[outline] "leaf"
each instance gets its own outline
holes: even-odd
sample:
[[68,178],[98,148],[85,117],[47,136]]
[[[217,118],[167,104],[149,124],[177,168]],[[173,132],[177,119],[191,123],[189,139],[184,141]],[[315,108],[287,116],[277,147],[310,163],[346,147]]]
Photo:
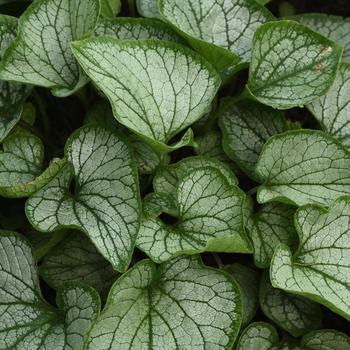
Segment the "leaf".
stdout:
[[336,16],[323,14],[319,13],[314,13],[310,14],[303,14],[295,16],[290,18],[308,27],[326,37],[336,42],[344,48],[343,60],[349,62],[350,60],[350,18],[344,18],[340,16]]
[[249,236],[252,242],[255,265],[260,268],[268,268],[275,249],[280,242],[293,247],[298,240],[294,227],[294,218],[295,208],[281,203],[269,203],[262,206],[258,212],[253,216],[249,222],[248,227]]
[[225,270],[231,274],[234,278],[238,284],[241,290],[243,310],[243,316],[242,323],[241,327],[245,327],[251,320],[255,316],[258,306],[258,275],[256,271],[244,265],[237,263],[225,266]]
[[2,231],[0,235],[0,329],[0,349],[20,349],[73,350],[82,348],[84,335],[88,332],[98,315],[100,307],[99,295],[91,288],[79,283],[67,283],[58,291],[57,298],[58,310],[50,305],[42,298],[39,283],[36,266],[29,246],[26,240],[18,234],[12,232]]
[[267,350],[278,349],[276,348],[273,347],[278,345],[279,339],[278,334],[274,326],[264,322],[254,322],[244,329],[239,338],[237,345],[237,350]]
[[336,138],[346,146],[350,148],[350,120],[349,116],[350,112],[350,99],[349,95],[350,89],[350,64],[345,63],[341,63],[336,80],[326,95],[308,104],[307,107],[319,122],[323,130]]
[[178,213],[177,222],[173,225],[169,225],[158,219],[152,219],[144,220],[141,224],[136,243],[137,247],[143,251],[156,262],[163,262],[174,256],[182,254],[197,254],[204,251],[235,252],[242,252],[246,253],[251,251],[250,244],[245,235],[244,226],[243,208],[246,194],[237,187],[233,186],[216,168],[206,167],[191,171],[178,182],[175,189]]
[[254,180],[259,180],[255,172],[255,167],[264,144],[272,135],[280,133],[287,130],[286,121],[282,112],[270,108],[251,101],[244,101],[237,103],[232,99],[224,104],[219,113],[219,124],[223,134],[223,148],[227,155],[250,177]]
[[12,198],[27,197],[34,193],[49,182],[62,169],[65,164],[65,160],[59,159],[54,159],[45,171],[43,169],[44,147],[40,139],[37,137],[28,133],[16,133],[6,138],[2,143],[3,149],[0,153],[0,195],[6,197]]
[[101,0],[101,15],[108,18],[110,17],[114,17],[119,13],[121,6],[121,0]]
[[[140,209],[137,173],[129,148],[121,138],[114,132],[99,127],[85,126],[72,134],[66,143],[65,155],[69,162],[53,180],[40,190],[30,197],[26,203],[26,210],[27,216],[33,226],[40,231],[50,232],[63,227],[75,227],[88,235],[99,251],[113,266],[118,271],[124,271],[128,267],[134,246],[139,224]],[[76,186],[72,194],[70,188],[73,180]]]
[[295,22],[284,20],[267,23],[259,27],[254,34],[252,56],[247,87],[248,91],[260,102],[279,109],[286,109],[306,104],[325,94],[334,82],[342,53],[342,49],[339,45],[303,26]]
[[143,200],[143,214],[146,219],[152,218],[156,218],[163,213],[169,214],[171,216],[176,217],[179,215],[178,211],[176,198],[171,195],[162,193],[160,194],[152,192],[146,195]]
[[193,156],[185,158],[178,162],[162,168],[158,170],[153,179],[153,187],[156,192],[162,194],[168,194],[174,196],[176,192],[176,188],[178,181],[182,179],[187,173],[193,170],[200,169],[204,167],[209,167],[217,169],[229,182],[232,187],[238,184],[238,180],[231,170],[226,164],[219,161],[213,158],[201,156]]
[[101,294],[106,295],[112,284],[118,275],[113,269],[111,265],[101,256],[95,247],[91,242],[84,234],[74,231],[70,231],[64,240],[54,247],[45,257],[39,269],[40,274],[51,287],[55,289],[60,289],[67,281],[80,281],[96,289]]
[[126,40],[130,40],[134,39],[137,40],[150,39],[172,41],[180,43],[185,43],[184,39],[166,24],[160,21],[153,19],[120,17],[111,19],[101,18],[100,19],[95,29],[95,35],[100,36],[109,36],[117,39]]
[[[20,119],[24,102],[30,92],[31,87],[16,83],[11,83],[4,81],[0,81],[0,143],[5,138]],[[17,27],[17,19],[14,17],[0,15],[0,60],[2,60],[6,50],[11,44],[16,37]]]
[[[166,145],[171,138],[197,120],[209,109],[211,101],[214,97],[220,85],[220,79],[212,67],[200,56],[184,46],[174,43],[151,40],[131,41],[122,41],[111,38],[103,37],[77,42],[72,45],[74,54],[86,72],[97,86],[102,90],[111,102],[116,119],[131,130],[143,137],[156,148],[163,151],[173,150],[176,146],[170,148]],[[186,135],[186,144],[191,142],[191,135]],[[180,143],[179,147],[185,145]]]
[[303,295],[326,306],[335,312],[350,320],[350,256],[349,251],[350,233],[349,229],[350,207],[350,197],[341,197],[328,210],[315,205],[302,206],[296,213],[295,223],[300,243],[298,250],[293,257],[287,246],[281,245],[276,249],[271,265],[270,272],[272,285],[288,292]]
[[159,12],[158,5],[158,0],[136,0],[136,3],[137,9],[140,15],[144,17],[162,19],[162,17]]
[[303,337],[301,343],[302,349],[311,350],[342,350],[350,347],[350,338],[345,334],[341,332],[330,329],[325,330],[319,330],[309,333]]
[[350,192],[350,155],[347,149],[331,137],[319,131],[313,130],[296,130],[273,136],[265,145],[255,170],[263,182],[258,191],[258,202],[263,203],[270,201],[281,201],[296,205],[302,205],[312,203],[328,206],[337,198]]
[[70,42],[77,40],[92,34],[99,15],[100,4],[98,0],[37,0],[29,6],[19,19],[18,28],[18,35],[16,39],[7,51],[0,66],[0,79],[25,83],[51,88],[53,94],[59,97],[64,97],[72,94],[89,81],[83,74],[69,47]]
[[298,337],[312,330],[319,329],[321,325],[322,314],[319,305],[301,296],[287,293],[279,289],[273,288],[269,280],[268,274],[264,274],[261,280],[260,285],[259,296],[260,306],[264,314],[272,321],[295,337]]
[[179,349],[231,349],[240,327],[242,308],[239,289],[232,279],[224,272],[203,266],[199,257],[180,257],[158,266],[148,260],[141,261],[116,281],[111,290],[104,310],[90,333],[86,348],[88,350],[98,350],[123,348],[130,349],[174,350]]
[[164,18],[177,28],[188,40],[190,44],[213,64],[220,73],[225,70],[238,70],[237,64],[246,63],[250,61],[253,34],[258,27],[262,24],[273,19],[273,15],[269,11],[259,4],[251,0],[209,0],[205,2],[198,0],[189,2],[185,0],[159,0],[159,6],[160,12]]

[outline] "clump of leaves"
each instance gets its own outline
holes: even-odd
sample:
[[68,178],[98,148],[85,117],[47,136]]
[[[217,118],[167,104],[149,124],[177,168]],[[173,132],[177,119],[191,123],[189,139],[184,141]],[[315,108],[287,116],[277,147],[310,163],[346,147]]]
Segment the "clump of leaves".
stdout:
[[350,65],[350,19],[315,13],[279,19],[270,11],[266,0],[139,0],[122,3],[118,0],[5,0],[0,2],[0,323],[0,350],[107,350],[118,349],[187,350],[350,349]]

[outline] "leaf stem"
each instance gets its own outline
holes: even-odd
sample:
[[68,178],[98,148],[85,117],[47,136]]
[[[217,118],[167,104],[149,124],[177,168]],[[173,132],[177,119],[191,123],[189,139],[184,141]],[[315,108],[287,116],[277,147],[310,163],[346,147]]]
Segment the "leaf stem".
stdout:
[[212,255],[219,269],[220,267],[220,269],[224,268],[224,265],[220,257],[217,253],[212,253]]

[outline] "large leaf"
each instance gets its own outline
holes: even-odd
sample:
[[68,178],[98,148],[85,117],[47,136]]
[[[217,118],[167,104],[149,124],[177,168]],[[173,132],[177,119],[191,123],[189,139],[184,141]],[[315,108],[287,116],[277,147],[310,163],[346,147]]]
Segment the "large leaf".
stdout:
[[273,286],[289,292],[303,295],[316,301],[328,307],[335,312],[350,320],[350,231],[349,227],[350,213],[350,197],[342,197],[336,201],[328,211],[322,207],[311,205],[301,207],[296,214],[296,226],[300,242],[299,248],[293,257],[289,248],[282,244],[276,249],[270,268],[271,279]]
[[40,274],[52,288],[57,289],[61,287],[68,281],[81,281],[94,288],[101,294],[106,295],[112,284],[118,275],[113,269],[111,265],[104,259],[86,235],[75,231],[70,231],[66,234],[66,238],[54,247],[45,257],[39,269]]
[[292,19],[331,39],[335,41],[339,44],[344,47],[343,61],[344,60],[348,62],[350,61],[350,18],[344,18],[340,16],[336,16],[318,13],[314,13],[310,14],[303,14],[292,17]]
[[261,280],[259,294],[260,306],[265,315],[272,321],[295,337],[298,337],[312,330],[319,329],[321,326],[322,314],[319,305],[301,296],[287,293],[279,289],[273,288],[269,280],[268,274],[264,274]]
[[229,272],[234,278],[238,284],[241,290],[243,311],[242,319],[242,323],[241,327],[245,327],[251,320],[254,317],[258,307],[258,275],[256,271],[244,265],[237,263],[225,266],[225,270]]
[[136,18],[128,18],[122,17],[120,18],[109,19],[101,18],[99,21],[95,29],[95,34],[98,36],[109,36],[123,40],[133,40],[154,39],[172,41],[184,43],[182,37],[173,30],[172,30],[170,26],[160,21],[152,19]]
[[[53,180],[40,190],[30,197],[26,203],[26,213],[33,226],[40,231],[52,231],[64,227],[74,227],[86,233],[105,258],[110,261],[114,268],[119,271],[124,271],[128,266],[133,249],[139,224],[140,211],[138,182],[136,168],[129,149],[123,140],[115,133],[99,127],[86,126],[74,132],[66,143],[65,154],[69,162]],[[70,189],[73,178],[75,182],[74,194]]]
[[252,57],[249,74],[248,91],[260,102],[279,109],[285,109],[306,104],[326,93],[334,81],[343,50],[339,45],[303,26],[296,22],[284,20],[265,24],[258,28],[254,35]]
[[16,233],[1,231],[0,237],[0,349],[6,350],[11,349],[42,350],[73,350],[82,349],[84,337],[95,321],[98,315],[100,307],[100,301],[97,293],[91,288],[79,283],[68,283],[58,290],[57,299],[58,310],[50,305],[42,298],[38,279],[37,270],[30,247],[25,239]]
[[262,6],[253,0],[210,0],[205,2],[198,0],[193,1],[183,0],[160,0],[159,5],[160,11],[163,17],[175,26],[189,41],[192,46],[200,52],[221,72],[227,69],[235,69],[238,62],[245,63],[250,61],[253,34],[258,27],[262,24],[273,19],[272,14]]
[[198,257],[179,257],[158,267],[149,260],[141,261],[121,277],[117,281],[112,288],[104,310],[90,333],[86,350],[129,349],[175,350],[180,349],[231,349],[240,327],[242,310],[240,294],[238,287],[226,273],[208,267],[204,267]]
[[27,197],[48,183],[62,168],[65,164],[65,160],[58,159],[54,159],[45,171],[43,169],[44,147],[40,139],[33,135],[26,133],[16,133],[6,138],[2,144],[3,149],[0,153],[0,195],[6,197]]
[[[4,139],[20,119],[22,111],[22,105],[30,91],[30,87],[15,83],[11,83],[4,81],[0,81],[0,142]],[[0,15],[0,60],[2,60],[6,50],[11,44],[16,36],[18,22],[16,18],[3,15]]]
[[220,111],[219,124],[223,134],[223,147],[226,153],[247,175],[256,180],[255,167],[264,144],[272,135],[286,131],[286,121],[282,112],[273,109],[251,101],[244,101],[237,103],[233,100],[226,102]]
[[295,208],[281,203],[269,203],[262,206],[258,212],[252,216],[248,223],[248,230],[250,238],[252,242],[255,265],[260,268],[268,268],[275,249],[280,243],[294,246],[297,241],[297,235],[294,226],[294,218]]
[[105,94],[111,102],[116,119],[122,124],[143,137],[155,147],[167,151],[174,148],[166,145],[171,138],[200,118],[208,110],[220,84],[220,79],[212,67],[202,57],[191,50],[179,44],[157,40],[123,41],[104,37],[77,42],[72,45],[74,54],[86,72],[94,82]]
[[346,63],[342,63],[338,72],[336,80],[326,95],[308,104],[307,107],[313,114],[320,123],[323,130],[336,138],[341,142],[348,147],[350,147],[350,64]]
[[29,6],[19,19],[18,36],[6,53],[0,67],[0,79],[21,82],[51,88],[53,93],[57,96],[63,97],[73,93],[85,84],[88,80],[83,74],[69,47],[70,43],[93,33],[99,14],[100,4],[98,0],[36,0]]
[[298,205],[313,203],[329,206],[337,198],[350,192],[350,154],[347,149],[331,137],[321,132],[313,130],[296,130],[273,136],[265,145],[256,168],[257,173],[263,181],[263,185],[258,190],[258,201],[262,203],[276,200]]
[[137,247],[143,251],[156,262],[166,261],[174,255],[185,254],[194,254],[204,251],[239,252],[250,252],[251,248],[244,231],[244,223],[243,210],[245,195],[238,187],[232,185],[216,168],[204,167],[188,173],[176,184],[175,191],[178,211],[177,222],[173,225],[169,225],[157,218],[152,218],[142,221],[137,238]]

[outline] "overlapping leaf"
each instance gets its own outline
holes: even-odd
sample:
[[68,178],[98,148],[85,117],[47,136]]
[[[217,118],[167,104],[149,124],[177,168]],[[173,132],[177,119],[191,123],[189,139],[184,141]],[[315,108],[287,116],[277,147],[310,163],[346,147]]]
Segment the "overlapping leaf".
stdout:
[[328,210],[314,205],[310,205],[300,208],[296,215],[296,226],[299,236],[300,244],[298,250],[293,257],[289,248],[284,245],[280,245],[275,252],[271,265],[270,275],[273,286],[289,292],[303,295],[325,305],[335,312],[350,320],[350,249],[350,231],[349,227],[350,217],[350,197],[344,197],[337,200]]
[[0,235],[0,329],[0,349],[6,350],[11,349],[44,350],[73,350],[82,349],[85,334],[88,332],[98,315],[100,307],[100,301],[97,293],[91,288],[79,283],[68,283],[58,290],[57,299],[58,309],[48,304],[41,296],[37,271],[30,247],[25,239],[18,234],[2,231]]
[[313,130],[296,130],[273,136],[265,145],[257,165],[256,170],[263,183],[258,192],[258,201],[262,203],[275,200],[300,205],[315,203],[328,206],[337,198],[350,192],[350,154],[347,149],[331,137],[319,131]]
[[[0,142],[4,139],[20,119],[22,111],[22,105],[30,91],[31,87],[16,83],[11,83],[4,81],[0,81]],[[17,33],[17,19],[13,17],[2,15],[0,15],[0,60],[2,60],[6,50],[11,44],[15,38]]]
[[112,105],[114,114],[119,122],[143,137],[155,147],[167,151],[191,143],[192,136],[187,133],[177,146],[170,147],[166,145],[173,136],[183,130],[202,116],[208,109],[220,84],[220,79],[212,67],[200,56],[184,46],[174,43],[150,40],[134,41],[123,41],[104,37],[77,42],[73,46],[73,52],[86,72],[98,87],[106,94]]
[[251,248],[244,231],[244,223],[243,208],[245,200],[245,195],[238,187],[234,186],[215,168],[206,167],[191,171],[178,181],[175,189],[178,213],[177,222],[173,225],[168,225],[156,217],[142,221],[137,239],[137,247],[142,250],[156,262],[166,261],[173,256],[186,253],[193,254],[203,251],[242,252],[250,252]]
[[57,159],[53,160],[47,169],[43,171],[44,146],[39,138],[33,135],[26,133],[17,133],[8,137],[2,142],[3,149],[0,153],[0,195],[6,197],[27,197],[48,183],[62,168],[65,164],[65,160]]
[[327,93],[327,94],[307,105],[307,107],[313,114],[320,123],[323,130],[336,138],[341,142],[348,147],[350,147],[350,68],[350,64],[346,63],[341,63],[336,79],[333,85]]
[[146,260],[139,263],[118,279],[112,288],[105,308],[91,332],[86,346],[87,350],[102,350],[122,348],[133,349],[173,350],[178,349],[202,349],[208,347],[212,349],[231,349],[240,326],[242,309],[240,294],[238,287],[229,276],[220,271],[202,266],[199,257],[180,257],[163,264],[158,267],[150,261]]
[[[128,266],[133,249],[139,224],[140,211],[138,182],[136,168],[129,149],[125,142],[115,133],[99,127],[86,126],[75,132],[66,143],[65,153],[69,162],[53,180],[40,190],[30,197],[26,204],[26,213],[34,227],[42,231],[52,231],[62,227],[75,227],[85,232],[105,258],[110,261],[114,268],[119,271],[124,271]],[[73,178],[75,182],[74,194],[69,192]]]
[[284,20],[264,24],[257,29],[254,35],[252,57],[249,73],[248,91],[260,102],[281,110],[303,105],[325,94],[334,82],[343,50],[339,45],[303,26],[295,22]]
[[83,74],[71,51],[69,46],[71,42],[92,34],[99,15],[100,5],[99,0],[37,0],[31,4],[19,19],[18,36],[6,53],[0,66],[0,78],[7,80],[31,84],[51,88],[53,93],[58,96],[63,97],[73,93],[85,84],[88,80]]

